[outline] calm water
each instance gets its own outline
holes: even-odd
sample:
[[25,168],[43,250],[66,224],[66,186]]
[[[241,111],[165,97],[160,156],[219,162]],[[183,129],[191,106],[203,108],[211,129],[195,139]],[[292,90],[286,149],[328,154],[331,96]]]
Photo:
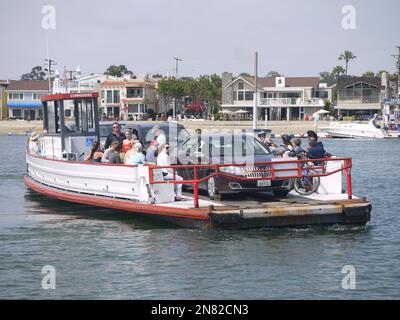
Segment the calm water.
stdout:
[[[23,182],[25,137],[20,136],[0,137],[0,148],[3,152],[0,163],[0,298],[89,299],[212,299],[331,298],[400,298],[400,214],[399,210],[400,174],[400,140],[374,141],[348,140],[326,140],[324,145],[332,153],[353,157],[353,189],[356,194],[367,196],[373,205],[371,224],[366,227],[316,227],[305,229],[256,230],[246,231],[205,231],[186,229],[123,213],[77,205],[47,199],[26,189]],[[356,269],[356,290],[344,290],[341,286],[343,275],[341,271],[344,265],[353,265]],[[41,268],[50,264],[56,268],[56,290],[43,290]]]

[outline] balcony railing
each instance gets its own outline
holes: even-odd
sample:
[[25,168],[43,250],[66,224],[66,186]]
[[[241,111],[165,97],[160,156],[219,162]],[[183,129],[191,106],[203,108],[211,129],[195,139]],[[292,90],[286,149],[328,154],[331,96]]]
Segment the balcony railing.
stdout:
[[322,98],[312,98],[308,99],[298,98],[261,98],[260,101],[260,105],[265,106],[283,106],[281,107],[290,106],[323,106],[326,99]]

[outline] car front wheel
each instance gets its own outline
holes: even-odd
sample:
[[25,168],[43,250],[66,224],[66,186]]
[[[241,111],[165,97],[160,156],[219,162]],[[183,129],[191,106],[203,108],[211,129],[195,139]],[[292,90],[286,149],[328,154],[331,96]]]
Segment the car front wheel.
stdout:
[[214,177],[210,177],[207,181],[207,190],[208,196],[210,199],[211,200],[215,200],[217,196],[218,191],[216,187],[216,181]]

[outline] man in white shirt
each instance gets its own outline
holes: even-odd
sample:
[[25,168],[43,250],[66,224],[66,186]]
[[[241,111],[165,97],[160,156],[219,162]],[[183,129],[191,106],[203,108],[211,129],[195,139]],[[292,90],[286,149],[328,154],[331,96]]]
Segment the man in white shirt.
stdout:
[[[169,155],[169,144],[165,144],[162,148],[161,152],[159,152],[157,159],[157,165],[162,166],[170,166],[171,164],[170,158]],[[165,169],[161,169],[163,173],[164,180],[174,180],[174,170],[171,168],[163,168]],[[175,193],[176,195],[175,199],[176,201],[180,201],[182,196],[182,184],[175,184]],[[183,180],[183,178],[175,173],[175,180]]]

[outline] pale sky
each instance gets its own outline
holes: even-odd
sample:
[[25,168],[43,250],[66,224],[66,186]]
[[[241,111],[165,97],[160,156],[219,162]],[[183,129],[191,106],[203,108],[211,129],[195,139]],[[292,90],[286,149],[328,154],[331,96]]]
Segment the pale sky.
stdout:
[[[287,76],[317,76],[320,71],[331,70],[335,65],[344,63],[337,60],[341,52],[347,49],[353,52],[358,58],[349,64],[349,74],[358,75],[368,70],[376,71],[383,69],[395,72],[394,58],[390,55],[398,52],[396,46],[400,45],[400,0],[281,0],[277,1],[259,0],[99,0],[18,0],[10,1],[0,0],[0,33],[1,37],[0,64],[0,79],[18,79],[22,73],[29,72],[33,66],[42,65],[47,55],[46,34],[48,38],[50,57],[57,62],[59,69],[81,67],[83,74],[102,73],[110,64],[124,64],[135,73],[174,73],[174,57],[182,58],[179,75],[192,76],[229,71],[235,74],[242,72],[252,73],[254,51],[259,51],[259,75],[263,77],[269,70],[275,70]],[[54,6],[56,13],[56,29],[45,31],[42,27],[42,7],[48,4]],[[356,15],[356,28],[349,30],[342,29],[342,8],[345,4],[354,6]]]

